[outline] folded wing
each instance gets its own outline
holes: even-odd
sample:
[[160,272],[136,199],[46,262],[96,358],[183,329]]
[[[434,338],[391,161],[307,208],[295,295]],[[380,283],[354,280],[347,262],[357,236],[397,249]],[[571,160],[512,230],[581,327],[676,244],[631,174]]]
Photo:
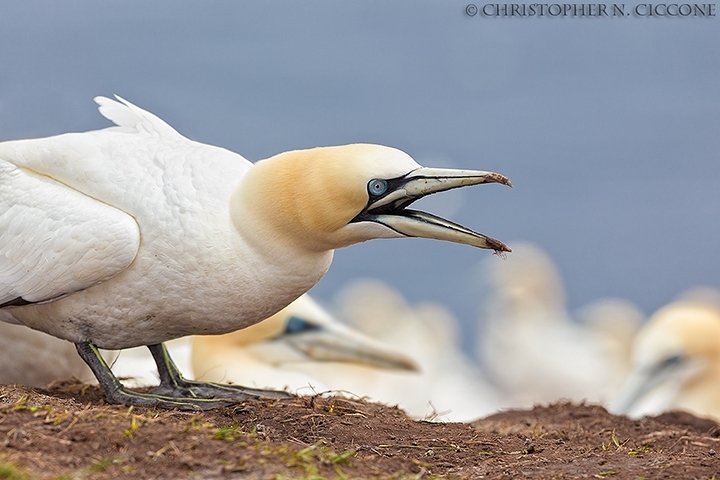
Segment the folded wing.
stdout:
[[140,240],[139,228],[133,217],[118,209],[79,192],[53,179],[19,167],[0,158],[0,308],[55,300],[105,281],[126,269],[133,261],[138,251]]

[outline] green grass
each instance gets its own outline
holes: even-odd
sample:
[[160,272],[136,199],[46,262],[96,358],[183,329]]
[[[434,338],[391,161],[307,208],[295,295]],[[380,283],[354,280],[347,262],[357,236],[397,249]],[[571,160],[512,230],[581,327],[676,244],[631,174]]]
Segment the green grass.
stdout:
[[109,457],[100,460],[96,462],[89,467],[89,470],[93,472],[103,472],[112,465],[115,465],[123,463],[122,459],[114,457]]
[[19,467],[0,457],[0,479],[5,480],[32,480],[33,477],[30,475],[23,469]]
[[236,437],[242,435],[243,433],[237,425],[226,427],[221,427],[216,430],[213,434],[213,438],[220,440],[231,441],[235,440]]

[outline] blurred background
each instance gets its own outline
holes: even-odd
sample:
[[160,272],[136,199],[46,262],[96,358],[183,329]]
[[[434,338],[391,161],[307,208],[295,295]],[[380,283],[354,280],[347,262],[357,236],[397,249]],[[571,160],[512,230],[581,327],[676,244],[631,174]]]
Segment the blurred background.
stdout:
[[[549,254],[563,278],[570,311],[600,297],[628,297],[648,315],[691,286],[702,284],[720,287],[720,88],[720,30],[717,18],[547,18],[491,18],[466,15],[467,1],[298,2],[176,1],[37,1],[0,3],[0,141],[107,127],[91,98],[115,93],[160,116],[188,138],[232,149],[254,162],[285,150],[357,142],[381,143],[403,149],[423,165],[493,170],[510,177],[516,188],[489,185],[449,192],[422,201],[420,207],[504,241],[531,241]],[[460,322],[462,347],[473,350],[483,297],[482,264],[504,260],[483,250],[414,238],[406,241],[374,241],[337,252],[331,270],[310,293],[326,304],[353,278],[368,277],[383,280],[411,302],[430,301],[445,305]]]

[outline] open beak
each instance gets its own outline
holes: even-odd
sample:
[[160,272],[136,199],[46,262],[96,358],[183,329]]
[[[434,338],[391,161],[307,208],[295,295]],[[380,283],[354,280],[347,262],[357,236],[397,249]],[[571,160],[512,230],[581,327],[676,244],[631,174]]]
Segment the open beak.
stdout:
[[311,359],[318,361],[339,362],[346,362],[372,366],[384,369],[411,371],[418,371],[419,367],[411,358],[379,342],[340,324],[336,325],[326,325],[321,328],[293,335],[288,335],[280,337],[285,341]]
[[499,183],[512,187],[511,182],[504,176],[493,172],[465,170],[430,168],[421,167],[400,178],[388,181],[388,190],[382,196],[370,199],[365,209],[353,221],[372,221],[380,223],[405,236],[428,238],[442,240],[495,250],[497,252],[508,252],[512,251],[504,243],[440,217],[420,211],[407,209],[407,206],[425,196],[435,193],[461,187],[486,183]]

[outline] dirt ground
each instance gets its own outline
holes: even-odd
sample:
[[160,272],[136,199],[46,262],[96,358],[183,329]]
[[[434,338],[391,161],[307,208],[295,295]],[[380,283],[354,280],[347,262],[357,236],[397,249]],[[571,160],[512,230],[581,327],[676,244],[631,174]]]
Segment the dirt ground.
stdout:
[[166,479],[189,478],[214,479],[323,479],[530,478],[707,479],[720,477],[720,427],[715,423],[678,412],[636,421],[611,415],[599,406],[562,403],[530,410],[506,411],[471,424],[418,422],[409,419],[398,409],[347,398],[303,397],[270,401],[254,401],[203,413],[136,409],[106,404],[98,387],[63,381],[45,390],[10,385],[0,386],[0,479]]

